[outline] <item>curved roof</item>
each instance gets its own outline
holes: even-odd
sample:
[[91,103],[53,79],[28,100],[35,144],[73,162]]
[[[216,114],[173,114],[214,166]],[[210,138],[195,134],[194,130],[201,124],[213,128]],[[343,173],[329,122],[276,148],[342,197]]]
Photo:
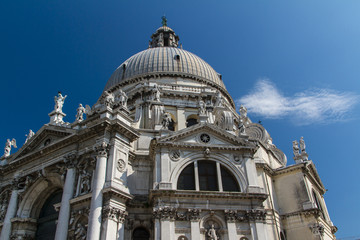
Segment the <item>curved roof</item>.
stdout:
[[225,89],[225,87],[217,72],[207,63],[199,57],[192,53],[175,47],[157,47],[153,48],[150,48],[134,55],[128,59],[117,68],[108,81],[105,87],[105,91],[125,80],[153,73],[187,74],[196,77],[212,82]]

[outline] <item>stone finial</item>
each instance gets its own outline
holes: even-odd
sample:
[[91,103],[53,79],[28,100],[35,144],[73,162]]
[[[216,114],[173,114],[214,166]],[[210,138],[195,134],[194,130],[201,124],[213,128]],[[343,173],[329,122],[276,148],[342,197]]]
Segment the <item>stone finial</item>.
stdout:
[[[305,148],[306,148],[304,139],[301,137],[299,143],[296,140],[293,141],[293,147],[294,159],[296,163],[300,163],[306,161],[308,161],[308,154],[306,152]],[[299,144],[300,142],[300,149],[298,144]]]
[[167,19],[165,15],[161,17],[162,21],[162,25],[165,26],[167,26]]
[[10,139],[7,139],[7,141],[5,145],[4,152],[4,157],[6,157],[10,156],[10,154],[12,146],[15,148],[17,148],[16,144],[16,140],[13,138],[10,142]]
[[86,109],[84,108],[82,104],[79,104],[79,107],[77,108],[76,121],[77,122],[82,122],[84,119],[83,115],[86,113]]
[[30,129],[28,134],[24,135],[26,136],[25,144],[26,143],[36,134]]

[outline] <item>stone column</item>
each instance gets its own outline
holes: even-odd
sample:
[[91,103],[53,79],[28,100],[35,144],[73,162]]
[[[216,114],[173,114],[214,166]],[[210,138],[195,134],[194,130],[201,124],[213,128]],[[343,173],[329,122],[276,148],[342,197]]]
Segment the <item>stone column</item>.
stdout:
[[11,219],[15,217],[16,215],[18,199],[18,195],[19,191],[18,186],[18,179],[15,179],[12,186],[13,188],[8,206],[7,211],[5,216],[1,233],[0,238],[2,240],[9,240],[11,235],[12,226],[11,225]]
[[254,240],[265,240],[269,239],[267,237],[265,223],[266,225],[266,212],[263,210],[254,210],[254,209],[246,212],[246,215],[250,223],[250,227],[252,236]]
[[188,214],[191,224],[191,240],[194,240],[201,239],[200,236],[200,224],[199,219],[200,221],[200,216],[201,210],[199,209],[188,209]]
[[123,210],[119,210],[118,215],[118,226],[117,228],[118,236],[117,240],[124,240],[125,238],[125,221],[126,217],[128,214],[127,212]]
[[220,163],[218,162],[216,162],[217,176],[218,176],[217,181],[218,179],[218,190],[221,192],[223,192],[223,188],[222,181],[221,172]]
[[68,230],[68,226],[70,214],[70,210],[71,206],[69,201],[73,198],[76,170],[75,168],[77,163],[76,155],[75,154],[72,154],[65,156],[64,162],[67,170],[66,173],[66,177],[63,191],[60,209],[56,231],[55,240],[66,240],[67,238]]
[[237,240],[236,220],[236,211],[232,210],[225,210],[225,216],[227,224],[228,234],[229,240]]
[[123,223],[127,214],[125,211],[121,210],[118,208],[112,206],[108,206],[105,208],[103,208],[102,213],[103,221],[101,237],[102,240],[117,240],[115,239],[123,240],[124,238],[124,230]]
[[[155,209],[154,208],[153,215],[155,219],[155,239],[167,240],[171,240],[171,236],[174,236],[175,231],[174,221],[176,217],[176,209],[172,207],[164,206],[166,207],[159,207]],[[160,224],[160,228],[159,230],[159,226]]]
[[160,240],[160,219],[154,219],[155,224],[154,225],[154,240]]
[[88,228],[87,233],[87,240],[99,240],[100,238],[101,225],[102,211],[103,197],[102,190],[104,186],[106,174],[106,168],[108,153],[109,144],[105,142],[103,142],[95,146],[95,150],[97,153],[97,159],[94,177],[92,191],[92,195],[90,207],[90,211]]

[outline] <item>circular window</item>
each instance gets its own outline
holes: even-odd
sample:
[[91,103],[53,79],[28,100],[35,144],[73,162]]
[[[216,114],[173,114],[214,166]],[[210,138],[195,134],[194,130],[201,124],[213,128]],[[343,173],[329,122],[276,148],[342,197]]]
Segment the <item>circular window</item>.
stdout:
[[205,134],[201,134],[200,137],[200,141],[204,143],[209,143],[210,139],[210,136],[208,134],[204,133]]

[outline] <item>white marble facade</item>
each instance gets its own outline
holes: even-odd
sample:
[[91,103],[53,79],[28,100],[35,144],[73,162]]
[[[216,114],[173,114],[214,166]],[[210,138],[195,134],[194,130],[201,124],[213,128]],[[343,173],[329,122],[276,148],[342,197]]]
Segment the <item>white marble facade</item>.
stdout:
[[152,35],[149,48],[131,57],[119,66],[106,84],[103,94],[92,107],[79,105],[75,123],[64,122],[62,108],[66,97],[59,92],[55,100],[55,109],[49,115],[51,121],[35,133],[29,134],[25,144],[15,154],[10,154],[11,144],[6,145],[5,154],[1,159],[0,223],[2,240],[15,239],[82,239],[97,240],[101,239],[208,240],[220,240],[335,239],[336,228],[331,222],[323,196],[325,190],[314,165],[305,151],[305,143],[299,147],[294,143],[295,165],[288,165],[285,154],[275,146],[269,134],[262,125],[252,122],[246,113],[246,108],[242,106],[238,115],[233,100],[227,91],[220,75],[209,65],[199,57],[178,47],[179,37],[165,23]]

